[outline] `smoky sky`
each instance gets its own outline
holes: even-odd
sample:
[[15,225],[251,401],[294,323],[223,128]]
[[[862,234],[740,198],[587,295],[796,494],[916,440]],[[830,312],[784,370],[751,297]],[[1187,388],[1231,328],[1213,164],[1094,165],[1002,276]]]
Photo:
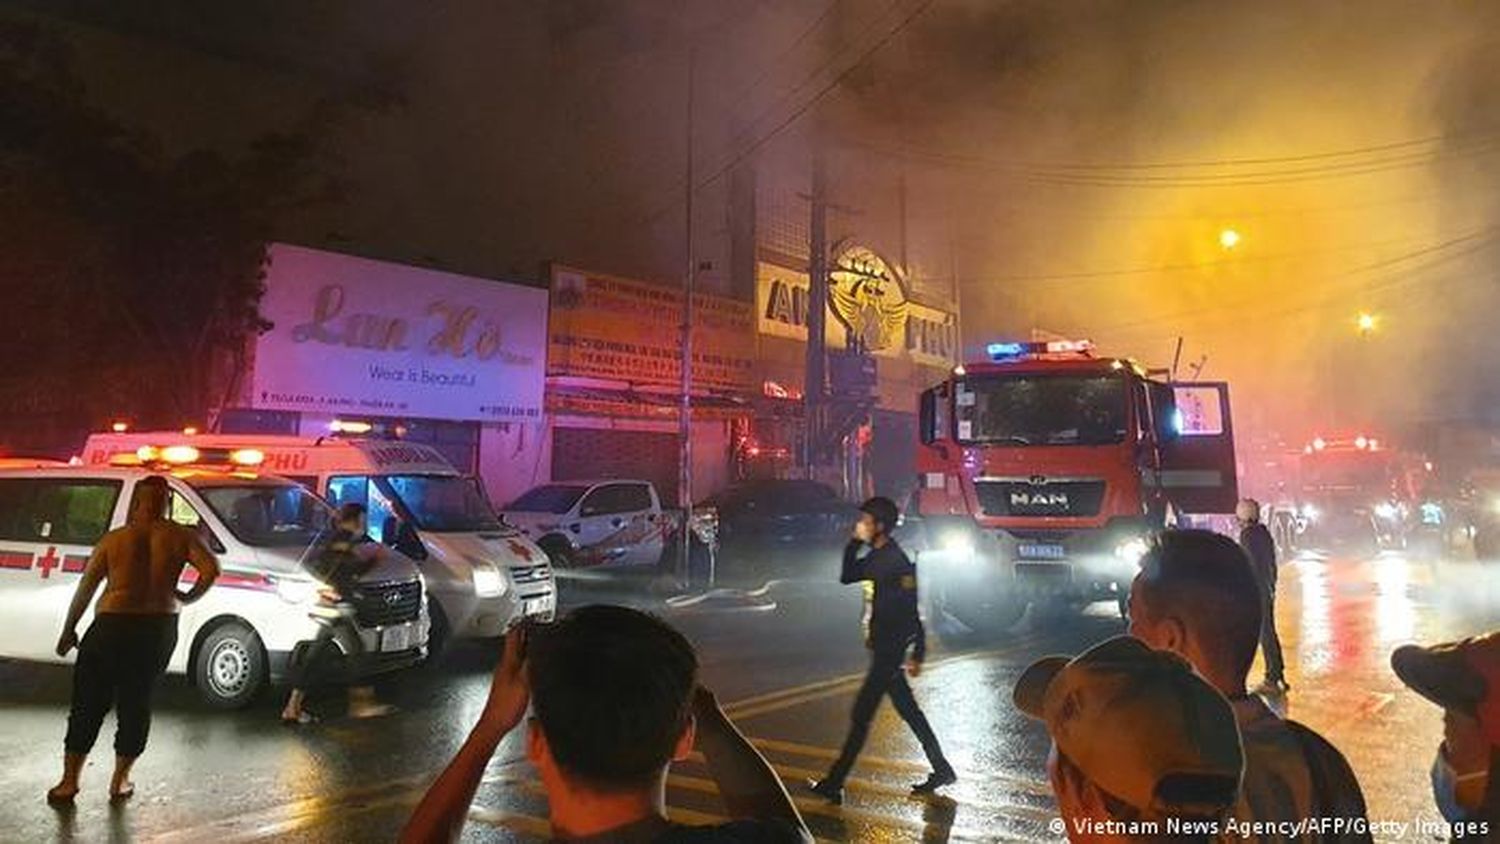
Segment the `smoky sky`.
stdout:
[[[863,237],[891,256],[903,251],[918,296],[942,304],[959,299],[967,350],[1037,329],[1090,337],[1106,350],[1166,366],[1180,336],[1184,362],[1233,383],[1243,429],[1295,439],[1319,428],[1375,426],[1394,434],[1425,421],[1500,418],[1500,387],[1494,382],[1497,228],[1500,223],[1500,5],[1485,3],[1338,2],[887,0],[566,0],[413,4],[390,2],[192,4],[142,1],[13,4],[12,13],[41,15],[74,33],[95,100],[180,148],[241,145],[258,132],[296,126],[319,94],[376,88],[391,95],[381,108],[354,109],[331,134],[353,189],[343,204],[287,221],[288,237],[491,275],[530,275],[547,258],[668,282],[682,277],[686,92],[692,72],[699,257],[720,268],[728,261],[727,177],[709,179],[730,161],[756,170],[762,213],[802,214],[814,145],[828,158],[834,234]],[[1366,337],[1354,330],[1359,312],[1376,314],[1379,329]],[[1241,234],[1232,251],[1219,244],[1223,229]]]

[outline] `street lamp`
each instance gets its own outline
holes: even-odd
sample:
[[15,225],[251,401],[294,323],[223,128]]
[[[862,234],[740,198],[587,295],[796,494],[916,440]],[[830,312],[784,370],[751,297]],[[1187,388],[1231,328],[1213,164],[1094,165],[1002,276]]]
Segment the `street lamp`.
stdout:
[[1376,315],[1368,312],[1360,312],[1356,319],[1356,326],[1360,335],[1368,335],[1374,332],[1378,326],[1378,319]]
[[1218,238],[1221,248],[1225,250],[1232,250],[1238,246],[1241,240],[1241,235],[1236,229],[1230,228],[1223,228],[1219,234]]

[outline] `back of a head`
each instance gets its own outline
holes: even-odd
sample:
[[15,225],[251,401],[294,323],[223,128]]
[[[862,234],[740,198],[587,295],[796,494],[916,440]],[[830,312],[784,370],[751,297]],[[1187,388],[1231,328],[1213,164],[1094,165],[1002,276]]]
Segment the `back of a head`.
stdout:
[[1206,530],[1165,531],[1142,559],[1138,593],[1145,604],[1134,609],[1155,618],[1173,616],[1181,620],[1209,657],[1218,661],[1217,669],[1238,676],[1248,675],[1260,638],[1262,616],[1260,589],[1249,560],[1239,545],[1229,538]]
[[164,478],[157,475],[151,475],[138,482],[135,486],[129,514],[132,520],[145,521],[160,519],[165,516],[169,493],[169,488]]
[[650,785],[668,763],[689,722],[698,666],[693,647],[680,633],[656,617],[625,607],[598,605],[576,609],[557,623],[535,630],[528,646],[528,670],[533,708],[555,763],[578,786],[606,793],[629,791]]

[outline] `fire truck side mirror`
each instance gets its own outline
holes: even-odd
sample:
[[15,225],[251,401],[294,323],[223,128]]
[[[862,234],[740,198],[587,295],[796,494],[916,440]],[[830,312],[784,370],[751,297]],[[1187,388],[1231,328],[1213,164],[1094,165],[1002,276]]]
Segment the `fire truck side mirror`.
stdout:
[[931,446],[937,439],[937,399],[936,388],[923,391],[920,395],[919,410],[919,437],[922,444]]

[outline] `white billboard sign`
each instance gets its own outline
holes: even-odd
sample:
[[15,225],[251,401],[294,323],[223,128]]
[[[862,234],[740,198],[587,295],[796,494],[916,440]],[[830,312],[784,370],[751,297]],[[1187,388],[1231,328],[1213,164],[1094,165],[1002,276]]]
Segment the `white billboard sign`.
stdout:
[[334,414],[468,420],[510,421],[541,418],[547,349],[547,290],[275,243],[271,248],[261,313],[275,325],[257,341],[253,380],[253,405],[260,408]]

